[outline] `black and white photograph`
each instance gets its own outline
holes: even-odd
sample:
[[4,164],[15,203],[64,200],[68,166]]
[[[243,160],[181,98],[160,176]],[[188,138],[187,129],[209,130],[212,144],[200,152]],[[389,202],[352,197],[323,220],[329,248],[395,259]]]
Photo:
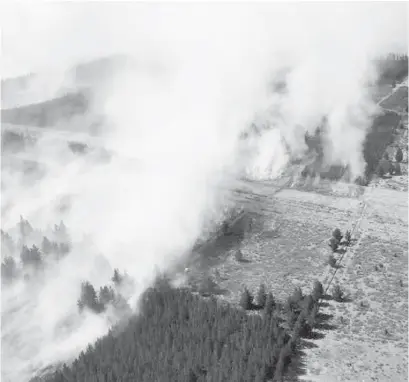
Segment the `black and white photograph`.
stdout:
[[83,1],[5,1],[0,5],[1,68],[1,382],[407,382],[408,376],[408,31],[409,3],[405,1]]

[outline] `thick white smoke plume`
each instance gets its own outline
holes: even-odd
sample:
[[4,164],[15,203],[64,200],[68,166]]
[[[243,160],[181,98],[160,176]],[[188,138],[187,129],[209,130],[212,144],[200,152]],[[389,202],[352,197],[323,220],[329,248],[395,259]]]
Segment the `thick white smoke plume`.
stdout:
[[[10,233],[22,214],[34,227],[45,228],[63,219],[70,231],[74,245],[71,253],[59,263],[50,267],[36,288],[27,288],[23,281],[2,291],[2,373],[5,380],[25,382],[36,368],[69,359],[108,330],[106,316],[88,315],[86,319],[64,331],[67,322],[76,313],[81,281],[87,279],[97,288],[108,283],[114,267],[125,270],[137,281],[129,300],[132,307],[154,276],[155,267],[166,269],[187,254],[202,230],[205,219],[222,208],[229,189],[243,173],[260,179],[277,176],[292,156],[301,156],[305,150],[304,134],[315,130],[326,117],[327,129],[325,152],[327,162],[348,165],[355,176],[363,172],[362,144],[376,110],[369,89],[377,74],[370,59],[391,51],[406,51],[406,4],[391,3],[271,4],[157,4],[93,3],[35,4],[2,10],[3,43],[2,76],[39,72],[47,83],[47,73],[55,73],[81,61],[116,53],[127,54],[134,64],[124,68],[107,84],[101,77],[92,111],[105,117],[111,127],[101,138],[105,146],[120,154],[108,164],[96,165],[88,159],[73,159],[60,142],[45,138],[33,154],[49,165],[46,177],[28,187],[2,166],[2,227]],[[72,84],[61,74],[49,77],[56,95]],[[55,203],[64,195],[72,195],[72,207],[62,215],[55,212]],[[269,128],[243,143],[239,138],[254,123]],[[32,88],[30,103],[50,97],[51,87],[45,93]],[[273,91],[274,84],[279,78],[287,84],[282,92]],[[19,104],[19,99],[11,99],[9,104]]]

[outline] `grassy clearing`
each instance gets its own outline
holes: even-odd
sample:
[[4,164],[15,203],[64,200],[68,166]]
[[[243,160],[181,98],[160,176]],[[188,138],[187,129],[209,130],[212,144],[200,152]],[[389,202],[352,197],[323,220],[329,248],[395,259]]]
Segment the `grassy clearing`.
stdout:
[[332,318],[328,322],[336,327],[335,331],[327,332],[325,338],[316,341],[317,348],[308,349],[306,366],[307,370],[306,379],[310,381],[362,381],[403,382],[408,380],[408,365],[407,358],[408,292],[407,277],[408,261],[407,242],[388,242],[380,240],[378,236],[364,236],[360,242],[347,268],[338,273],[334,282],[344,286],[352,302],[343,303],[329,302],[322,312]]
[[[344,282],[351,294],[352,303],[338,306],[337,310],[338,314],[342,314],[349,319],[349,325],[339,328],[340,332],[345,335],[370,337],[374,342],[381,342],[385,340],[407,346],[408,302],[408,287],[407,283],[408,273],[408,257],[407,244],[400,242],[386,242],[372,236],[366,236],[361,242],[351,262],[350,267],[346,273]],[[384,334],[386,329],[389,334]]]
[[218,266],[219,271],[223,279],[219,285],[230,292],[226,299],[237,300],[244,284],[248,287],[251,292],[255,292],[260,284],[264,283],[279,298],[283,298],[294,290],[298,286],[305,290],[309,290],[314,279],[319,277],[325,265],[326,255],[328,251],[326,242],[322,240],[329,228],[304,223],[285,220],[281,220],[277,230],[273,228],[251,237],[242,243],[241,250],[247,263],[238,263],[234,257],[234,252],[230,251],[225,261]]
[[[407,279],[408,273],[407,230],[407,194],[403,192],[364,187],[365,193],[359,197],[347,198],[285,189],[263,201],[263,223],[259,230],[219,255],[218,259],[200,272],[207,274],[218,271],[218,285],[224,292],[220,298],[237,304],[244,284],[253,294],[262,282],[280,299],[300,285],[304,292],[309,292],[314,279],[324,280],[329,273],[334,271],[327,263],[330,250],[327,243],[333,229],[337,226],[344,232],[356,222],[360,222],[354,235],[352,248],[345,256],[328,292],[337,283],[349,294],[350,302],[325,301],[321,312],[329,318],[328,324],[335,330],[324,330],[324,337],[313,341],[317,346],[306,350],[306,380],[328,382],[341,380],[353,382],[370,380],[399,382],[407,380],[407,330],[408,292]],[[233,256],[239,247],[246,262],[237,262]],[[337,260],[342,256],[335,253]]]
[[[330,250],[327,242],[334,227],[338,226],[343,231],[350,228],[350,222],[357,219],[361,208],[360,200],[350,198],[339,198],[303,192],[296,190],[283,190],[264,202],[260,208],[258,217],[262,220],[257,227],[253,225],[253,232],[241,241],[233,237],[221,238],[203,253],[207,261],[201,261],[197,272],[203,275],[214,272],[217,268],[221,277],[219,287],[228,291],[225,298],[236,302],[243,285],[247,285],[251,291],[255,291],[261,283],[265,283],[267,287],[279,296],[289,295],[296,286],[309,289],[314,279],[319,279],[324,272]],[[236,260],[234,255],[238,249],[242,251],[245,261],[241,263]]]

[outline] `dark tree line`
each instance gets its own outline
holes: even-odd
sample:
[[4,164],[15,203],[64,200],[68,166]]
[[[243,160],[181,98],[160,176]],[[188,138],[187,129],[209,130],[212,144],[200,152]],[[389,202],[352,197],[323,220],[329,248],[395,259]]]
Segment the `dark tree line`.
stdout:
[[[88,347],[71,365],[65,365],[59,370],[38,380],[44,382],[89,381],[103,382],[120,381],[140,382],[165,381],[198,381],[229,381],[238,382],[261,381],[282,381],[296,375],[300,360],[300,350],[301,338],[310,335],[317,321],[318,301],[323,292],[322,284],[315,282],[312,294],[304,296],[301,290],[297,289],[284,304],[276,302],[272,294],[267,292],[264,286],[260,286],[255,304],[262,310],[261,314],[249,314],[245,311],[219,302],[215,297],[205,298],[186,289],[173,289],[166,279],[161,279],[143,294],[140,300],[140,314],[130,319],[126,327],[121,330],[111,330],[107,335]],[[99,297],[87,284],[83,291],[94,305],[103,298],[109,300],[113,298],[113,289],[101,289]],[[250,296],[242,299],[253,302],[251,294],[245,289],[244,294]],[[282,315],[286,317],[283,323]]]

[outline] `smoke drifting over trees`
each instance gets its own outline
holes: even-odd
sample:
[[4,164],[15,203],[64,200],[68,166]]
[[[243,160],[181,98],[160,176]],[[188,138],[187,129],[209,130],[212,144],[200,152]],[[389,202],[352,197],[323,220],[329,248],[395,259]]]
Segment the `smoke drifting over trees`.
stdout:
[[[26,177],[2,167],[2,229],[13,237],[26,237],[26,250],[52,251],[52,241],[65,243],[59,236],[54,239],[35,230],[29,234],[14,230],[22,214],[33,226],[46,230],[62,219],[70,229],[70,254],[46,269],[41,282],[32,289],[19,282],[2,293],[2,347],[7,350],[2,369],[5,379],[23,382],[37,369],[52,363],[69,360],[109,329],[109,317],[86,312],[81,323],[71,321],[78,308],[76,303],[81,293],[81,283],[87,280],[98,290],[109,283],[114,268],[124,269],[136,283],[124,293],[130,307],[136,311],[138,298],[154,280],[157,268],[164,271],[188,255],[206,223],[217,215],[237,178],[244,174],[254,178],[276,177],[291,158],[302,157],[306,150],[305,133],[314,134],[317,126],[324,126],[324,158],[327,163],[348,166],[353,177],[361,175],[365,167],[362,146],[378,108],[372,100],[371,86],[378,78],[374,59],[391,52],[406,53],[406,4],[241,4],[166,4],[62,3],[3,7],[3,77],[37,73],[20,91],[3,94],[9,105],[32,104],[90,86],[92,93],[87,115],[65,121],[58,127],[83,132],[92,121],[102,119],[105,124],[98,137],[104,147],[118,154],[103,163],[92,157],[75,157],[66,144],[45,135],[25,150],[46,164],[42,177],[28,187]],[[117,70],[87,79],[83,71],[80,80],[68,69],[76,63],[118,53],[130,59]],[[21,250],[10,249],[12,258],[18,259]],[[70,206],[62,210],[60,201],[67,198]],[[8,259],[7,272],[15,272],[12,263]],[[42,243],[45,235],[51,242]]]

